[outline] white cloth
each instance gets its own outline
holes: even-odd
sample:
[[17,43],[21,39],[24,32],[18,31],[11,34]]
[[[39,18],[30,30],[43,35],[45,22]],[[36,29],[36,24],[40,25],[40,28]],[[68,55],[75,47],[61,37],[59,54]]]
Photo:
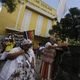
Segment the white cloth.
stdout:
[[38,48],[40,49],[38,50],[42,50],[46,47],[42,46]]
[[[13,48],[10,52],[11,53],[15,53],[21,50],[21,48],[19,47],[15,47],[17,48]],[[23,59],[23,56],[18,56],[16,59],[18,63],[22,61],[21,60]]]
[[45,45],[45,47],[48,47],[52,45],[50,42],[47,42]]
[[[21,63],[24,57],[25,56],[18,56],[16,59],[12,60],[10,60],[6,61],[5,65],[3,67],[1,72],[0,73],[0,80],[8,80],[15,71],[17,69],[18,65],[18,63]],[[35,55],[33,50],[31,49],[33,48],[30,48],[27,53],[28,53],[30,57],[28,57],[28,59],[31,63],[32,62],[32,58],[34,58],[34,65],[36,61],[35,60]],[[22,49],[19,47],[15,47],[17,48],[13,48],[10,52],[10,53],[14,53],[20,51]],[[32,66],[28,63],[27,59],[26,62],[30,65],[28,66]],[[32,69],[33,74],[34,74],[34,70]]]
[[29,39],[24,39],[22,43],[22,45],[28,44],[32,44],[32,41]]
[[[9,78],[13,73],[16,69],[18,65],[17,64],[22,60],[23,56],[20,56],[15,59],[13,60],[7,60],[3,67],[1,72],[0,73],[0,80],[8,80]],[[19,47],[15,47],[17,48],[13,48],[10,52],[10,53],[14,53],[19,51],[21,48]]]
[[53,47],[54,45],[55,47],[59,45],[55,43],[54,43]]
[[57,19],[59,23],[61,19],[64,15],[66,11],[66,5],[68,0],[59,0],[59,5],[57,11]]
[[5,60],[7,56],[7,54],[10,52],[3,52],[1,55],[0,60]]
[[32,61],[32,57],[34,60],[34,64],[36,67],[36,61],[34,52],[32,48],[31,48],[26,52],[30,55],[29,60],[31,63]]
[[20,47],[16,47],[12,49],[9,53],[14,53],[20,51],[22,49]]
[[17,52],[22,48],[18,47],[15,47],[17,48],[13,48],[10,52],[3,52],[0,58],[0,60],[5,60],[5,59],[9,53],[13,53]]
[[9,61],[6,61],[5,65],[4,65],[0,74],[0,80],[8,80],[11,75],[15,70],[17,68],[17,64],[16,60],[11,60],[13,61],[7,60]]

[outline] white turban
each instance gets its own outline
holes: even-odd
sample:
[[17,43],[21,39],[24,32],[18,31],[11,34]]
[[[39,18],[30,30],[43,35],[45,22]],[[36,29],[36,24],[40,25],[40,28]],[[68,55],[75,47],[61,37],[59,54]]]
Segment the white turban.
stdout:
[[46,47],[53,45],[49,42],[48,41],[45,45],[45,47]]
[[22,45],[28,44],[32,44],[32,41],[29,39],[25,39],[22,41]]

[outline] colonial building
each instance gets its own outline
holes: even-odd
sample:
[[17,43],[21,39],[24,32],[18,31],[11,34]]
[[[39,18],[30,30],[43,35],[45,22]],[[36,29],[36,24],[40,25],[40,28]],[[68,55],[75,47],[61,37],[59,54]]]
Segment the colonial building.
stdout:
[[19,3],[17,6],[16,10],[12,13],[6,12],[8,11],[4,8],[6,7],[2,7],[2,10],[0,12],[0,34],[5,34],[5,30],[7,29],[17,31],[23,32],[24,31],[34,31],[34,34],[40,36],[45,37],[49,36],[49,29],[53,28],[52,27],[53,24],[54,26],[54,19],[56,16],[56,11],[55,9],[51,7],[47,4],[41,0],[28,0],[27,3]]

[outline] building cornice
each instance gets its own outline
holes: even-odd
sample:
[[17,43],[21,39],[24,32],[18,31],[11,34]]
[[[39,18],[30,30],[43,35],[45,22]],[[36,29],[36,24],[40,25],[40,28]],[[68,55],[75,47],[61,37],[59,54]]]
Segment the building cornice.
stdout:
[[40,8],[34,5],[29,2],[27,2],[26,7],[31,9],[37,12],[50,18],[51,19],[53,19],[57,17],[55,16],[54,16]]

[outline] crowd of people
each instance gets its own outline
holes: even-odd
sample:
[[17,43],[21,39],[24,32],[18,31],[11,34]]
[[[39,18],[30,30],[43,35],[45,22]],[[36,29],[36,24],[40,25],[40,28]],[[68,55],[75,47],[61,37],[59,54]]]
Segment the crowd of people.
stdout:
[[[15,39],[10,36],[4,39],[6,39],[6,40],[4,44],[4,49],[1,57],[0,58],[1,61],[6,61],[0,73],[0,80],[36,80],[35,77],[35,73],[36,71],[35,72],[36,64],[36,58],[33,48],[33,44],[31,40],[29,39],[27,39],[23,38],[22,41],[21,41],[19,46],[16,46],[16,44]],[[61,51],[61,46],[67,46],[67,43],[64,41],[63,43],[61,40],[57,40],[52,44],[49,40],[43,47],[40,43],[39,46],[36,52],[37,52],[37,56],[40,60],[41,59],[40,75],[42,77],[40,77],[41,79],[39,80],[51,80],[51,76],[52,64],[54,61],[54,59],[56,55],[56,49],[60,49]]]
[[16,46],[15,41],[14,39],[9,36],[7,39],[6,37],[5,48],[3,52],[1,57],[0,58],[1,61],[6,61],[0,73],[0,80],[35,80],[34,71],[36,65],[36,61],[34,52],[32,46],[32,41],[29,39],[23,39],[20,45],[21,46]]

